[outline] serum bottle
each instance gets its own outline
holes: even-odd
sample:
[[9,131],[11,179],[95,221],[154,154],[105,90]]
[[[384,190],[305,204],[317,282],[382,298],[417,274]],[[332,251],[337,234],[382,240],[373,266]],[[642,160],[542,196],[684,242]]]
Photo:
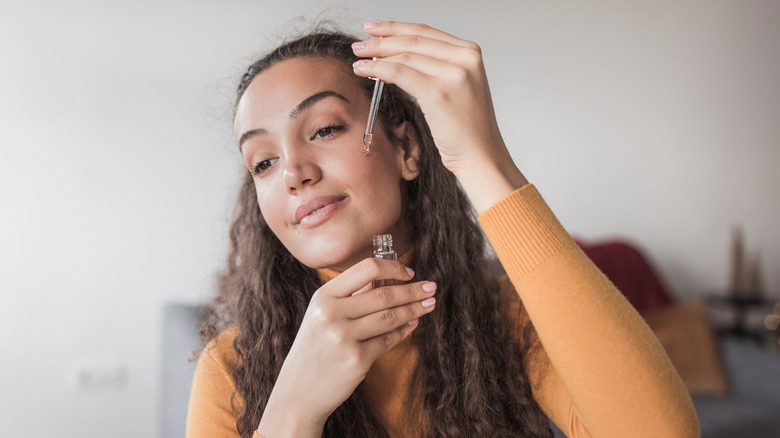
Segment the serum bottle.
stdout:
[[[374,250],[371,257],[396,261],[397,261],[397,254],[393,248],[393,242],[392,235],[388,234],[375,235],[373,239]],[[372,287],[375,288],[399,284],[398,280],[390,279],[384,279],[380,280],[372,280]]]

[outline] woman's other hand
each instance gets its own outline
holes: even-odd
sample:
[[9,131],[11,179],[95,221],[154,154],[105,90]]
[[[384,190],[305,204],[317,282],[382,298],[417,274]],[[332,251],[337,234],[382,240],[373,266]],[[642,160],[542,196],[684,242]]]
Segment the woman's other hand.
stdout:
[[261,421],[258,431],[265,436],[286,435],[285,430],[295,436],[320,436],[323,426],[329,415],[351,395],[378,357],[389,350],[412,333],[417,326],[417,319],[434,309],[436,284],[424,281],[370,289],[372,280],[393,279],[405,282],[413,279],[413,272],[398,262],[378,259],[367,259],[350,268],[324,285],[314,293],[292,347],[285,360]]
[[458,177],[475,206],[480,212],[504,196],[527,182],[513,162],[498,128],[480,48],[477,44],[456,37],[426,25],[396,22],[366,23],[366,32],[377,38],[353,44],[353,51],[357,56],[378,59],[358,61],[354,66],[355,73],[360,76],[378,78],[388,83],[394,83],[415,97],[420,105],[442,158],[443,164]]

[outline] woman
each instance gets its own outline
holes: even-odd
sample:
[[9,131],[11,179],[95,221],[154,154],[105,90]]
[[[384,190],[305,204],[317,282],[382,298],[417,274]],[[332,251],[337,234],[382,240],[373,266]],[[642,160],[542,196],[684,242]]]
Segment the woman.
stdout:
[[[365,24],[366,33],[379,38],[358,42],[338,33],[314,33],[280,47],[250,67],[239,86],[233,128],[248,170],[231,232],[230,262],[202,333],[207,345],[199,359],[191,396],[188,437],[375,436],[551,436],[548,415],[568,436],[697,436],[698,426],[690,399],[655,337],[623,297],[578,249],[533,187],[516,167],[499,133],[478,46],[423,25],[383,22]],[[370,153],[360,151],[374,81],[377,77],[387,84]],[[368,258],[373,234],[392,233],[400,262]],[[484,254],[485,242],[471,206],[510,279],[495,279]],[[394,278],[403,284],[372,289],[371,281]]]

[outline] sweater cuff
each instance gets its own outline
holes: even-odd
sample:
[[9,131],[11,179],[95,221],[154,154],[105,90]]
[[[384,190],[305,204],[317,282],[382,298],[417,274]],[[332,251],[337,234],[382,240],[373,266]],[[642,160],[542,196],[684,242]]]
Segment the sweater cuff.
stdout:
[[542,263],[569,245],[576,245],[560,223],[533,184],[527,184],[499,201],[481,214],[478,220],[506,271],[522,277],[532,271]]

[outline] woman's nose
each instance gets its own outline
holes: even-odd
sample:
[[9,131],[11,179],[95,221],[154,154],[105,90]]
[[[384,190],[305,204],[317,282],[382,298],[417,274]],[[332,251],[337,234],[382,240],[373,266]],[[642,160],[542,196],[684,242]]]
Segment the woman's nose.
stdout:
[[288,156],[287,162],[284,171],[284,182],[288,192],[294,194],[303,188],[308,185],[314,184],[319,181],[322,175],[319,166],[310,159],[295,154],[298,156]]

